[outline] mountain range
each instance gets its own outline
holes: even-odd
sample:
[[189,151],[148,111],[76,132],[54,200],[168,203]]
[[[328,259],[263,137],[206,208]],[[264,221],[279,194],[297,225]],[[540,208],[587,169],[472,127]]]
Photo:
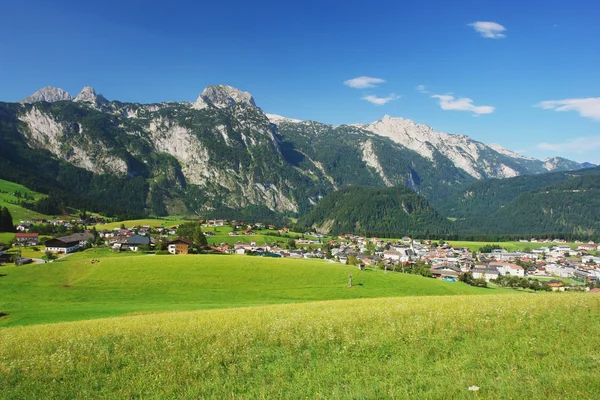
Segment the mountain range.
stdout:
[[[46,87],[18,103],[0,103],[0,144],[1,178],[18,180],[40,190],[63,192],[63,201],[70,201],[64,192],[71,192],[78,200],[109,214],[137,213],[159,215],[171,214],[228,215],[239,212],[242,216],[305,215],[327,194],[350,185],[405,186],[424,196],[435,206],[477,181],[579,169],[593,166],[559,158],[539,160],[523,156],[493,144],[487,145],[465,136],[437,132],[431,127],[405,119],[386,116],[370,124],[350,124],[337,126],[311,121],[301,121],[266,113],[258,107],[252,95],[227,85],[208,86],[194,102],[166,102],[154,104],[126,103],[108,100],[88,85],[75,98],[62,89]],[[128,185],[141,190],[135,199],[123,189]],[[31,162],[46,166],[46,171],[35,167]]]

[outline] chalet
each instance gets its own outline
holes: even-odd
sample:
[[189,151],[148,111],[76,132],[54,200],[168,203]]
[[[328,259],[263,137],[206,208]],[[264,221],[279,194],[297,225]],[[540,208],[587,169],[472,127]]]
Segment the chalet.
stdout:
[[39,234],[37,233],[16,233],[15,235],[16,243],[20,245],[27,246],[33,246],[38,245],[39,241]]
[[167,246],[168,250],[169,253],[174,254],[188,254],[189,250],[189,248],[192,244],[192,242],[186,239],[182,238],[178,238],[174,240],[169,242]]
[[239,236],[239,233],[236,231],[232,231],[227,234],[230,236]]
[[136,252],[143,246],[148,246],[152,243],[149,237],[138,235],[134,235],[129,238],[121,245],[120,250],[130,250]]
[[46,240],[45,245],[46,251],[49,251],[53,253],[61,253],[66,254],[71,253],[80,249],[84,247],[89,239],[93,239],[94,235],[90,232],[85,232],[83,233],[77,233],[57,238]]

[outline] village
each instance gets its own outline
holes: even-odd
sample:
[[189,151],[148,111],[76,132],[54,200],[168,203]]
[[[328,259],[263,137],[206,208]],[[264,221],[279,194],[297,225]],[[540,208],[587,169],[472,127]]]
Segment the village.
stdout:
[[[31,232],[35,222],[22,222],[17,225],[13,248],[25,249],[43,247],[42,258],[19,256],[14,262],[21,265],[33,262],[48,262],[58,257],[91,247],[103,247],[110,251],[123,251],[178,255],[215,253],[280,258],[322,259],[333,262],[352,265],[361,270],[368,268],[377,270],[418,274],[451,282],[461,281],[478,286],[486,286],[490,282],[497,282],[507,286],[524,287],[525,280],[541,282],[544,290],[562,291],[600,286],[600,267],[599,245],[593,242],[569,244],[560,239],[521,239],[520,243],[530,243],[531,247],[521,251],[507,251],[499,245],[489,245],[475,251],[440,241],[422,240],[405,236],[399,239],[388,239],[347,234],[334,237],[314,232],[295,233],[288,228],[260,223],[247,224],[243,222],[214,219],[197,221],[205,238],[202,243],[195,243],[192,237],[180,235],[180,225],[162,226],[144,225],[126,226],[126,221],[113,229],[102,228],[106,224],[100,223],[75,231],[82,221],[47,221],[46,224],[60,225],[71,234],[43,239],[39,233]],[[0,260],[8,261],[10,244],[0,244]]]

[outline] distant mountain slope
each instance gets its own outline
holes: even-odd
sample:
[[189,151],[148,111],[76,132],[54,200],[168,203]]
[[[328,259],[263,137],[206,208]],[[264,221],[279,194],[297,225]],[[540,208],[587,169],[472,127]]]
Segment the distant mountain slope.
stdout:
[[400,186],[387,188],[365,187],[357,187],[353,186],[342,189],[330,194],[320,201],[316,207],[306,216],[298,220],[298,225],[313,228],[320,232],[334,234],[353,233],[380,236],[415,234],[425,235],[447,233],[450,227],[450,223],[436,212],[424,197],[415,193],[404,187]]
[[437,210],[446,216],[460,218],[474,218],[487,217],[498,211],[520,196],[560,182],[565,182],[575,177],[590,175],[600,175],[600,167],[575,171],[556,172],[503,179],[480,180],[459,188],[448,196],[437,199],[433,203]]
[[[457,221],[456,230],[463,233],[513,233],[528,234],[551,233],[568,233],[591,237],[596,237],[600,232],[600,169],[596,169],[574,173],[561,180],[539,188],[521,193],[515,199],[500,206],[497,210],[487,217],[477,217],[473,216]],[[552,174],[552,179],[560,178],[560,174]]]
[[367,125],[355,125],[378,135],[386,137],[399,144],[416,152],[427,159],[433,160],[435,152],[439,152],[456,166],[477,179],[498,178],[512,177],[524,174],[534,174],[557,170],[566,170],[582,168],[581,164],[567,160],[560,163],[550,163],[519,155],[496,144],[488,146],[465,135],[436,132],[429,126],[422,124],[418,124],[408,119],[390,117],[386,115],[380,120]]

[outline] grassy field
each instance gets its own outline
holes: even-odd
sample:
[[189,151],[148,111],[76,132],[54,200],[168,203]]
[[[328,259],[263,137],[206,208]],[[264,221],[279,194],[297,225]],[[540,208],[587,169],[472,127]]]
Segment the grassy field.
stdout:
[[455,248],[467,248],[473,251],[477,251],[482,247],[486,245],[492,244],[496,244],[509,251],[522,251],[527,248],[532,249],[536,249],[542,247],[551,247],[557,245],[569,245],[573,249],[577,248],[578,245],[574,243],[569,243],[565,244],[561,243],[524,243],[516,241],[510,242],[485,242],[463,241],[448,241],[449,244]]
[[[136,312],[209,309],[213,308],[240,307],[322,300],[400,296],[498,293],[504,290],[475,288],[459,282],[451,283],[418,276],[390,272],[360,271],[354,267],[318,260],[273,259],[259,257],[216,255],[186,256],[158,256],[117,254],[107,251],[94,250],[73,254],[58,262],[20,267],[6,266],[0,268],[0,311],[9,315],[0,320],[0,326],[35,324],[115,316]],[[347,289],[348,273],[353,275],[353,288]],[[99,259],[99,263],[91,263],[91,259]]]
[[[215,235],[207,238],[209,244],[217,244],[226,243],[231,245],[238,242],[247,243],[254,241],[259,245],[276,242],[283,243],[287,243],[291,239],[297,239],[302,237],[302,233],[289,232],[282,236],[278,234],[277,230],[271,230],[265,229],[259,230],[255,230],[256,235],[244,235],[242,230],[240,236],[229,236],[229,232],[233,229],[227,225],[222,227],[211,227],[203,228],[203,231],[212,233]],[[320,239],[310,236],[305,236],[306,239],[313,240],[320,240],[324,242],[330,241],[331,237],[325,237]],[[303,247],[306,245],[298,245],[298,247]]]
[[321,302],[248,308],[142,315],[108,319],[0,329],[0,378],[3,398],[58,398],[81,399],[107,398],[322,399],[596,399],[600,397],[598,341],[600,334],[600,296],[587,294],[556,294],[384,298]]

